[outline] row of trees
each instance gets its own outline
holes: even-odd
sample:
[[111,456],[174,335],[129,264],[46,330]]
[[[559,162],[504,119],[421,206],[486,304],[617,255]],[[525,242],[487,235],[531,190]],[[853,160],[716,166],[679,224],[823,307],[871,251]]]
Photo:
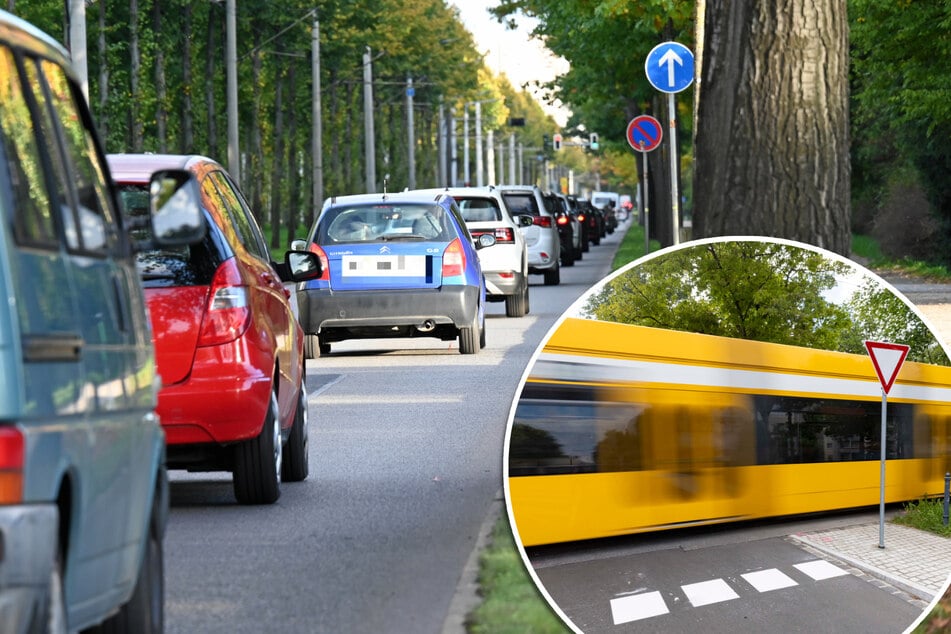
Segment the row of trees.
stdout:
[[[508,134],[507,121],[513,116],[524,118],[526,126],[517,129],[521,144],[540,148],[543,135],[555,132],[556,125],[529,93],[488,72],[470,34],[443,0],[352,2],[344,0],[237,0],[238,115],[241,156],[241,186],[263,224],[273,227],[273,247],[310,223],[321,202],[312,200],[312,28],[315,17],[319,21],[324,185],[325,196],[365,191],[364,80],[363,56],[368,46],[372,57],[377,178],[380,188],[385,177],[390,191],[408,186],[407,79],[413,80],[416,177],[418,186],[440,186],[437,146],[440,106],[447,115],[454,107],[459,134],[464,104],[482,100],[483,129]],[[227,164],[226,3],[185,0],[97,0],[86,7],[89,99],[108,152],[164,152],[205,154]],[[6,8],[43,29],[68,46],[69,25],[64,0],[9,0]]]

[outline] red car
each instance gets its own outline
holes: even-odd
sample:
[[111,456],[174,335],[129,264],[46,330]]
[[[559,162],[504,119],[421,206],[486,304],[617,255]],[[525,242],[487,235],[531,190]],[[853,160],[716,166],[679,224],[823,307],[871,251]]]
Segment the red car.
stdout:
[[305,385],[304,334],[292,309],[285,282],[309,280],[321,273],[318,258],[306,252],[289,252],[282,264],[273,262],[259,226],[234,181],[216,161],[200,156],[126,154],[107,156],[126,213],[134,218],[148,208],[149,175],[159,169],[185,169],[194,174],[200,186],[207,233],[203,241],[181,248],[144,251],[138,255],[138,265],[152,324],[158,372],[162,380],[157,411],[166,434],[169,469],[233,472],[234,494],[240,503],[267,504],[279,499],[281,481],[303,481],[308,475],[307,395]]

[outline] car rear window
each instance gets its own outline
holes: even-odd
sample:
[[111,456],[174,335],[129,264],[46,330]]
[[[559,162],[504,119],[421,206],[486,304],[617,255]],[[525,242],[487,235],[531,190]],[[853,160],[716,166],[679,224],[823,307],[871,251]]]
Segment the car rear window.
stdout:
[[458,236],[445,210],[440,205],[426,204],[394,204],[342,206],[326,210],[319,221],[315,241],[320,244],[378,242],[397,240],[428,240],[449,241]]
[[457,205],[462,213],[463,219],[467,222],[488,222],[499,221],[502,219],[501,210],[495,200],[487,198],[455,198]]
[[529,192],[523,193],[503,193],[503,199],[512,215],[527,214],[538,216],[540,213],[533,193]]
[[[144,288],[210,285],[217,269],[223,261],[233,256],[232,251],[206,212],[205,216],[208,229],[202,242],[187,246],[140,251],[137,255],[137,267]],[[126,184],[118,188],[120,203],[125,212],[132,220],[133,235],[137,240],[150,239],[151,224],[147,219],[149,213],[149,193],[146,185]]]

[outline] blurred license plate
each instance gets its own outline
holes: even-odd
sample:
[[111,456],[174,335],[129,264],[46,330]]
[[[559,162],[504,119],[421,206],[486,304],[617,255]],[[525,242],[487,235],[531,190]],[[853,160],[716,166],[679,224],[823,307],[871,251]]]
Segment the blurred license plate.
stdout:
[[384,276],[403,276],[424,277],[426,272],[426,256],[384,255],[376,256],[342,256],[342,276],[346,277],[355,276],[363,277]]

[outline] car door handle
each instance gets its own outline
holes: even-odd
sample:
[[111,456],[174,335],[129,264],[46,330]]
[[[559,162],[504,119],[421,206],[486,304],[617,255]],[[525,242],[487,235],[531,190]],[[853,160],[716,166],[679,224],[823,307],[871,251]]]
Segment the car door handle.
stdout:
[[85,341],[79,334],[66,332],[54,332],[48,333],[25,335],[21,338],[24,362],[51,362],[55,361],[76,362],[80,360]]

